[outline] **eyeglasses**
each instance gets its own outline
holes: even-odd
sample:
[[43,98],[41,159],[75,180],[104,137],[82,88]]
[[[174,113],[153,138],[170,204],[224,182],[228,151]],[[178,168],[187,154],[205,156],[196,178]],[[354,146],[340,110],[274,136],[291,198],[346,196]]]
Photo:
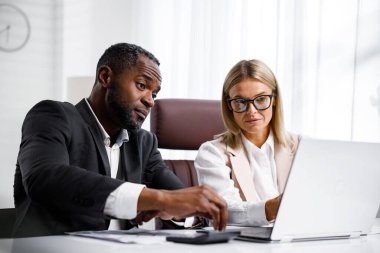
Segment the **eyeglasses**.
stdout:
[[274,94],[270,94],[272,95],[262,95],[257,97],[253,99],[245,99],[241,98],[229,99],[227,101],[229,108],[235,112],[239,113],[247,111],[249,107],[249,103],[252,103],[255,108],[260,111],[268,109],[270,107]]

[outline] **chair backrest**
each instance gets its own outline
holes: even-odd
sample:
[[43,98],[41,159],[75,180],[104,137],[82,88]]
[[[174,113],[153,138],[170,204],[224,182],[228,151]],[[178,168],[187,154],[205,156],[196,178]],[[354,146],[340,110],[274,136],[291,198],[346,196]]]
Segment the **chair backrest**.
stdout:
[[[221,116],[220,101],[214,100],[188,99],[159,99],[155,101],[155,105],[152,109],[150,118],[151,132],[156,133],[159,148],[181,150],[197,150],[201,144],[209,140],[212,140],[214,135],[221,133],[225,131],[225,127]],[[196,172],[194,166],[194,160],[164,160],[168,166],[183,182],[187,186],[193,186],[198,184]]]
[[0,238],[10,238],[12,235],[13,226],[16,218],[16,209],[14,208],[6,208],[4,209],[0,209]]

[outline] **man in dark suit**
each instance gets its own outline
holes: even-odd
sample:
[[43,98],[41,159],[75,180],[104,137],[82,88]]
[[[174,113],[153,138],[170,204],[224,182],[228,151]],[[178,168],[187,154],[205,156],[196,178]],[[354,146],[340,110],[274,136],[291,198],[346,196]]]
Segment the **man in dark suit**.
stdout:
[[96,73],[96,80],[89,98],[84,99],[75,106],[67,102],[43,101],[34,106],[27,114],[22,127],[22,139],[16,167],[14,187],[14,195],[17,217],[14,232],[15,237],[60,234],[71,231],[88,230],[104,230],[109,228],[110,220],[113,228],[118,227],[112,218],[127,221],[127,228],[157,216],[164,219],[179,218],[198,215],[213,219],[214,228],[220,230],[225,229],[227,218],[226,202],[206,186],[202,186],[183,189],[183,184],[165,165],[157,148],[157,139],[153,134],[140,128],[154,103],[154,99],[161,88],[161,78],[158,61],[151,53],[136,45],[121,43],[112,46],[106,50],[99,60]]

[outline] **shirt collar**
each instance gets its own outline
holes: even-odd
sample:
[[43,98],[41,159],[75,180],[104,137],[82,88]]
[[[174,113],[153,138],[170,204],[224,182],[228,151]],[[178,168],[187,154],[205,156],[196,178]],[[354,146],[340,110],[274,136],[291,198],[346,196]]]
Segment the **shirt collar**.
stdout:
[[[86,97],[85,100],[89,108],[96,120],[101,130],[103,139],[104,145],[108,147],[110,146],[110,137],[108,133],[106,132],[104,128],[101,124],[96,115],[92,109]],[[126,129],[122,129],[117,138],[115,144],[121,147],[124,142],[128,142],[129,141],[129,137],[128,132]]]
[[268,138],[266,142],[269,147],[270,147],[273,152],[274,148],[274,139],[271,129],[268,137]]
[[274,151],[274,139],[271,129],[268,137],[264,144],[263,144],[261,148],[259,148],[251,142],[241,133],[241,137],[243,145],[245,146],[247,150],[256,151],[262,150],[263,151],[268,149],[272,151]]

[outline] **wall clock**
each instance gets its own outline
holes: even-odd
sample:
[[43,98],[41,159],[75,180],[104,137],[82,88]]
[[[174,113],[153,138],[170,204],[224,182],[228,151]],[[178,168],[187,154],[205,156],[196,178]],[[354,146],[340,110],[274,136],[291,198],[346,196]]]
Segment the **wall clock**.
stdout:
[[26,45],[28,41],[30,36],[31,28],[29,20],[26,14],[18,7],[14,5],[8,4],[0,4],[0,51],[13,52],[22,49]]

